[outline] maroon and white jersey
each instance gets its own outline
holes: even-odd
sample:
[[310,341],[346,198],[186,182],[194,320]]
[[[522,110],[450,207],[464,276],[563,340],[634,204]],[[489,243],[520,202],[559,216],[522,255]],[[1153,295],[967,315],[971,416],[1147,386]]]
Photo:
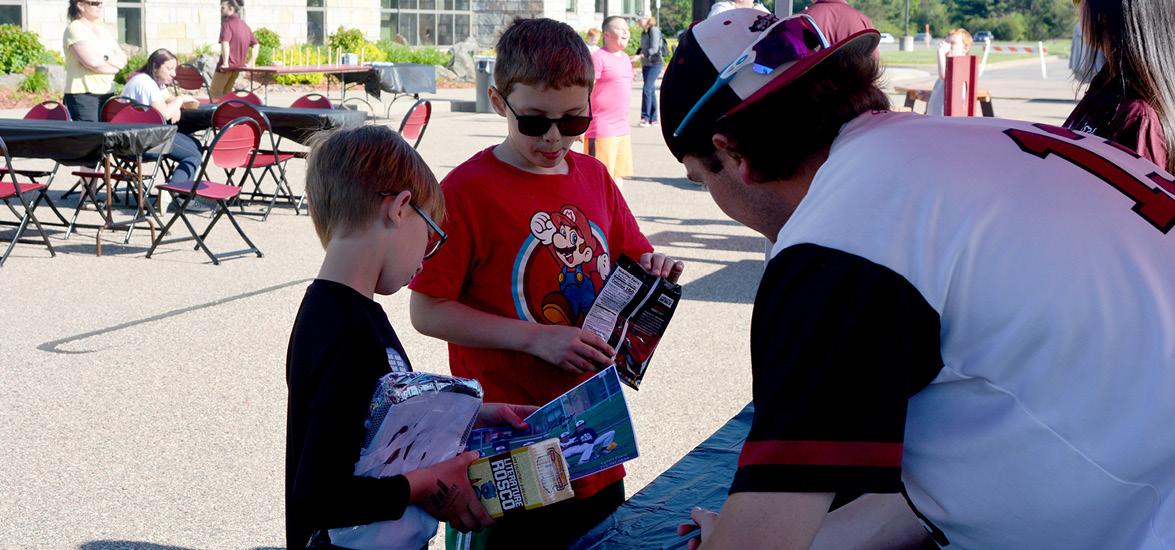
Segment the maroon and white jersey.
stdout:
[[860,493],[903,491],[940,538],[959,548],[1175,548],[1175,177],[1101,138],[1049,126],[987,118],[958,119],[880,112],[864,114],[844,127],[801,204],[779,234],[756,301],[752,332],[755,418],[731,492],[764,491]]

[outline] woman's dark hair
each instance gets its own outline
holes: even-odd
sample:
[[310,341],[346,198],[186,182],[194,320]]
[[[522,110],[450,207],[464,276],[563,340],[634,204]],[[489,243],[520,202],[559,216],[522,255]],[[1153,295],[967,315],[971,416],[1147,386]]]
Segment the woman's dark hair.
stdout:
[[[1119,88],[1122,96],[1140,99],[1153,109],[1160,121],[1167,146],[1167,167],[1175,170],[1175,111],[1175,56],[1175,4],[1170,0],[1083,0],[1083,35],[1086,41],[1105,56],[1105,65],[1093,80],[1091,86],[1114,86]],[[1094,56],[1088,56],[1084,70],[1087,75],[1093,71]]]
[[[876,85],[881,74],[877,60],[868,55],[840,55],[826,60],[792,83],[742,112],[721,119],[716,123],[713,133],[725,135],[731,142],[732,148],[747,159],[754,179],[758,181],[782,180],[794,176],[809,159],[831,145],[842,126],[863,113],[890,109],[889,97]],[[712,144],[706,143],[707,151],[695,151],[709,171],[716,172],[722,170]]]
[[243,0],[220,0],[226,4],[231,8],[232,8],[234,12],[239,13],[243,4]]
[[71,21],[81,18],[81,9],[78,4],[79,4],[80,0],[69,0],[68,12],[68,17],[70,21]]
[[167,62],[177,59],[175,55],[167,49],[162,48],[155,51],[149,55],[145,63],[135,72],[145,74],[154,79],[156,71]]

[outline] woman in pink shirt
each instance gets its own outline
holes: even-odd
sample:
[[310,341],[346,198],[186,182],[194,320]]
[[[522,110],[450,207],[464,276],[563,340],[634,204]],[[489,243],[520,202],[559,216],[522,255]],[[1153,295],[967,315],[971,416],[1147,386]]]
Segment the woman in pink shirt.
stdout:
[[625,52],[629,38],[628,24],[622,17],[612,16],[605,19],[602,25],[604,46],[591,54],[595,72],[595,83],[591,95],[592,121],[585,135],[585,153],[599,159],[607,168],[609,174],[620,187],[624,178],[633,175],[629,115],[634,76],[633,65],[634,59]]

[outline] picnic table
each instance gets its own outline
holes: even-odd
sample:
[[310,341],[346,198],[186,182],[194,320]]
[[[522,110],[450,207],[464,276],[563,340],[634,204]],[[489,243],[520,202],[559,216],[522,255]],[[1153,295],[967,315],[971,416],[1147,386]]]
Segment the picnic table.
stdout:
[[[341,109],[322,109],[281,107],[260,105],[254,107],[268,118],[274,134],[301,144],[306,144],[312,135],[319,131],[363,125],[368,115],[360,111]],[[194,133],[211,127],[213,115],[217,105],[201,105],[195,108],[181,110],[181,119],[176,123],[182,133]]]
[[[917,101],[922,101],[927,105],[923,110],[924,114],[929,107],[929,99],[934,87],[895,86],[895,91],[899,94],[905,94],[904,107],[913,113]],[[994,117],[994,112],[992,104],[992,96],[989,90],[980,89],[975,92],[976,99],[979,103],[983,117]]]
[[[102,251],[101,230],[125,226],[129,228],[139,223],[147,222],[154,240],[155,226],[152,222],[155,213],[144,197],[141,156],[145,152],[153,150],[168,151],[176,133],[176,127],[169,125],[145,124],[120,124],[97,122],[44,120],[0,119],[0,136],[7,145],[13,157],[48,159],[70,164],[91,165],[101,162],[109,197],[113,195],[112,179],[115,172],[120,173],[135,186],[137,202],[136,214],[129,220],[114,221],[110,197],[105,202],[103,225],[97,225],[96,252],[100,257]],[[87,184],[86,193],[96,200],[94,189]],[[114,162],[116,157],[123,162]]]

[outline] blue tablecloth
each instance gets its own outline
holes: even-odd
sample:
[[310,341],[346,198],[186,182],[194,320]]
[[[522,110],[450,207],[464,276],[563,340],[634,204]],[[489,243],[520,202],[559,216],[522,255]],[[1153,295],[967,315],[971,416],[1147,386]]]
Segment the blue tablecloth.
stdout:
[[676,526],[688,520],[692,507],[699,506],[716,511],[725,503],[736,468],[739,454],[749,431],[753,414],[753,406],[749,403],[742,411],[706,440],[639,492],[633,496],[615,512],[581,538],[572,548],[576,550],[609,550],[661,548],[677,539]]

